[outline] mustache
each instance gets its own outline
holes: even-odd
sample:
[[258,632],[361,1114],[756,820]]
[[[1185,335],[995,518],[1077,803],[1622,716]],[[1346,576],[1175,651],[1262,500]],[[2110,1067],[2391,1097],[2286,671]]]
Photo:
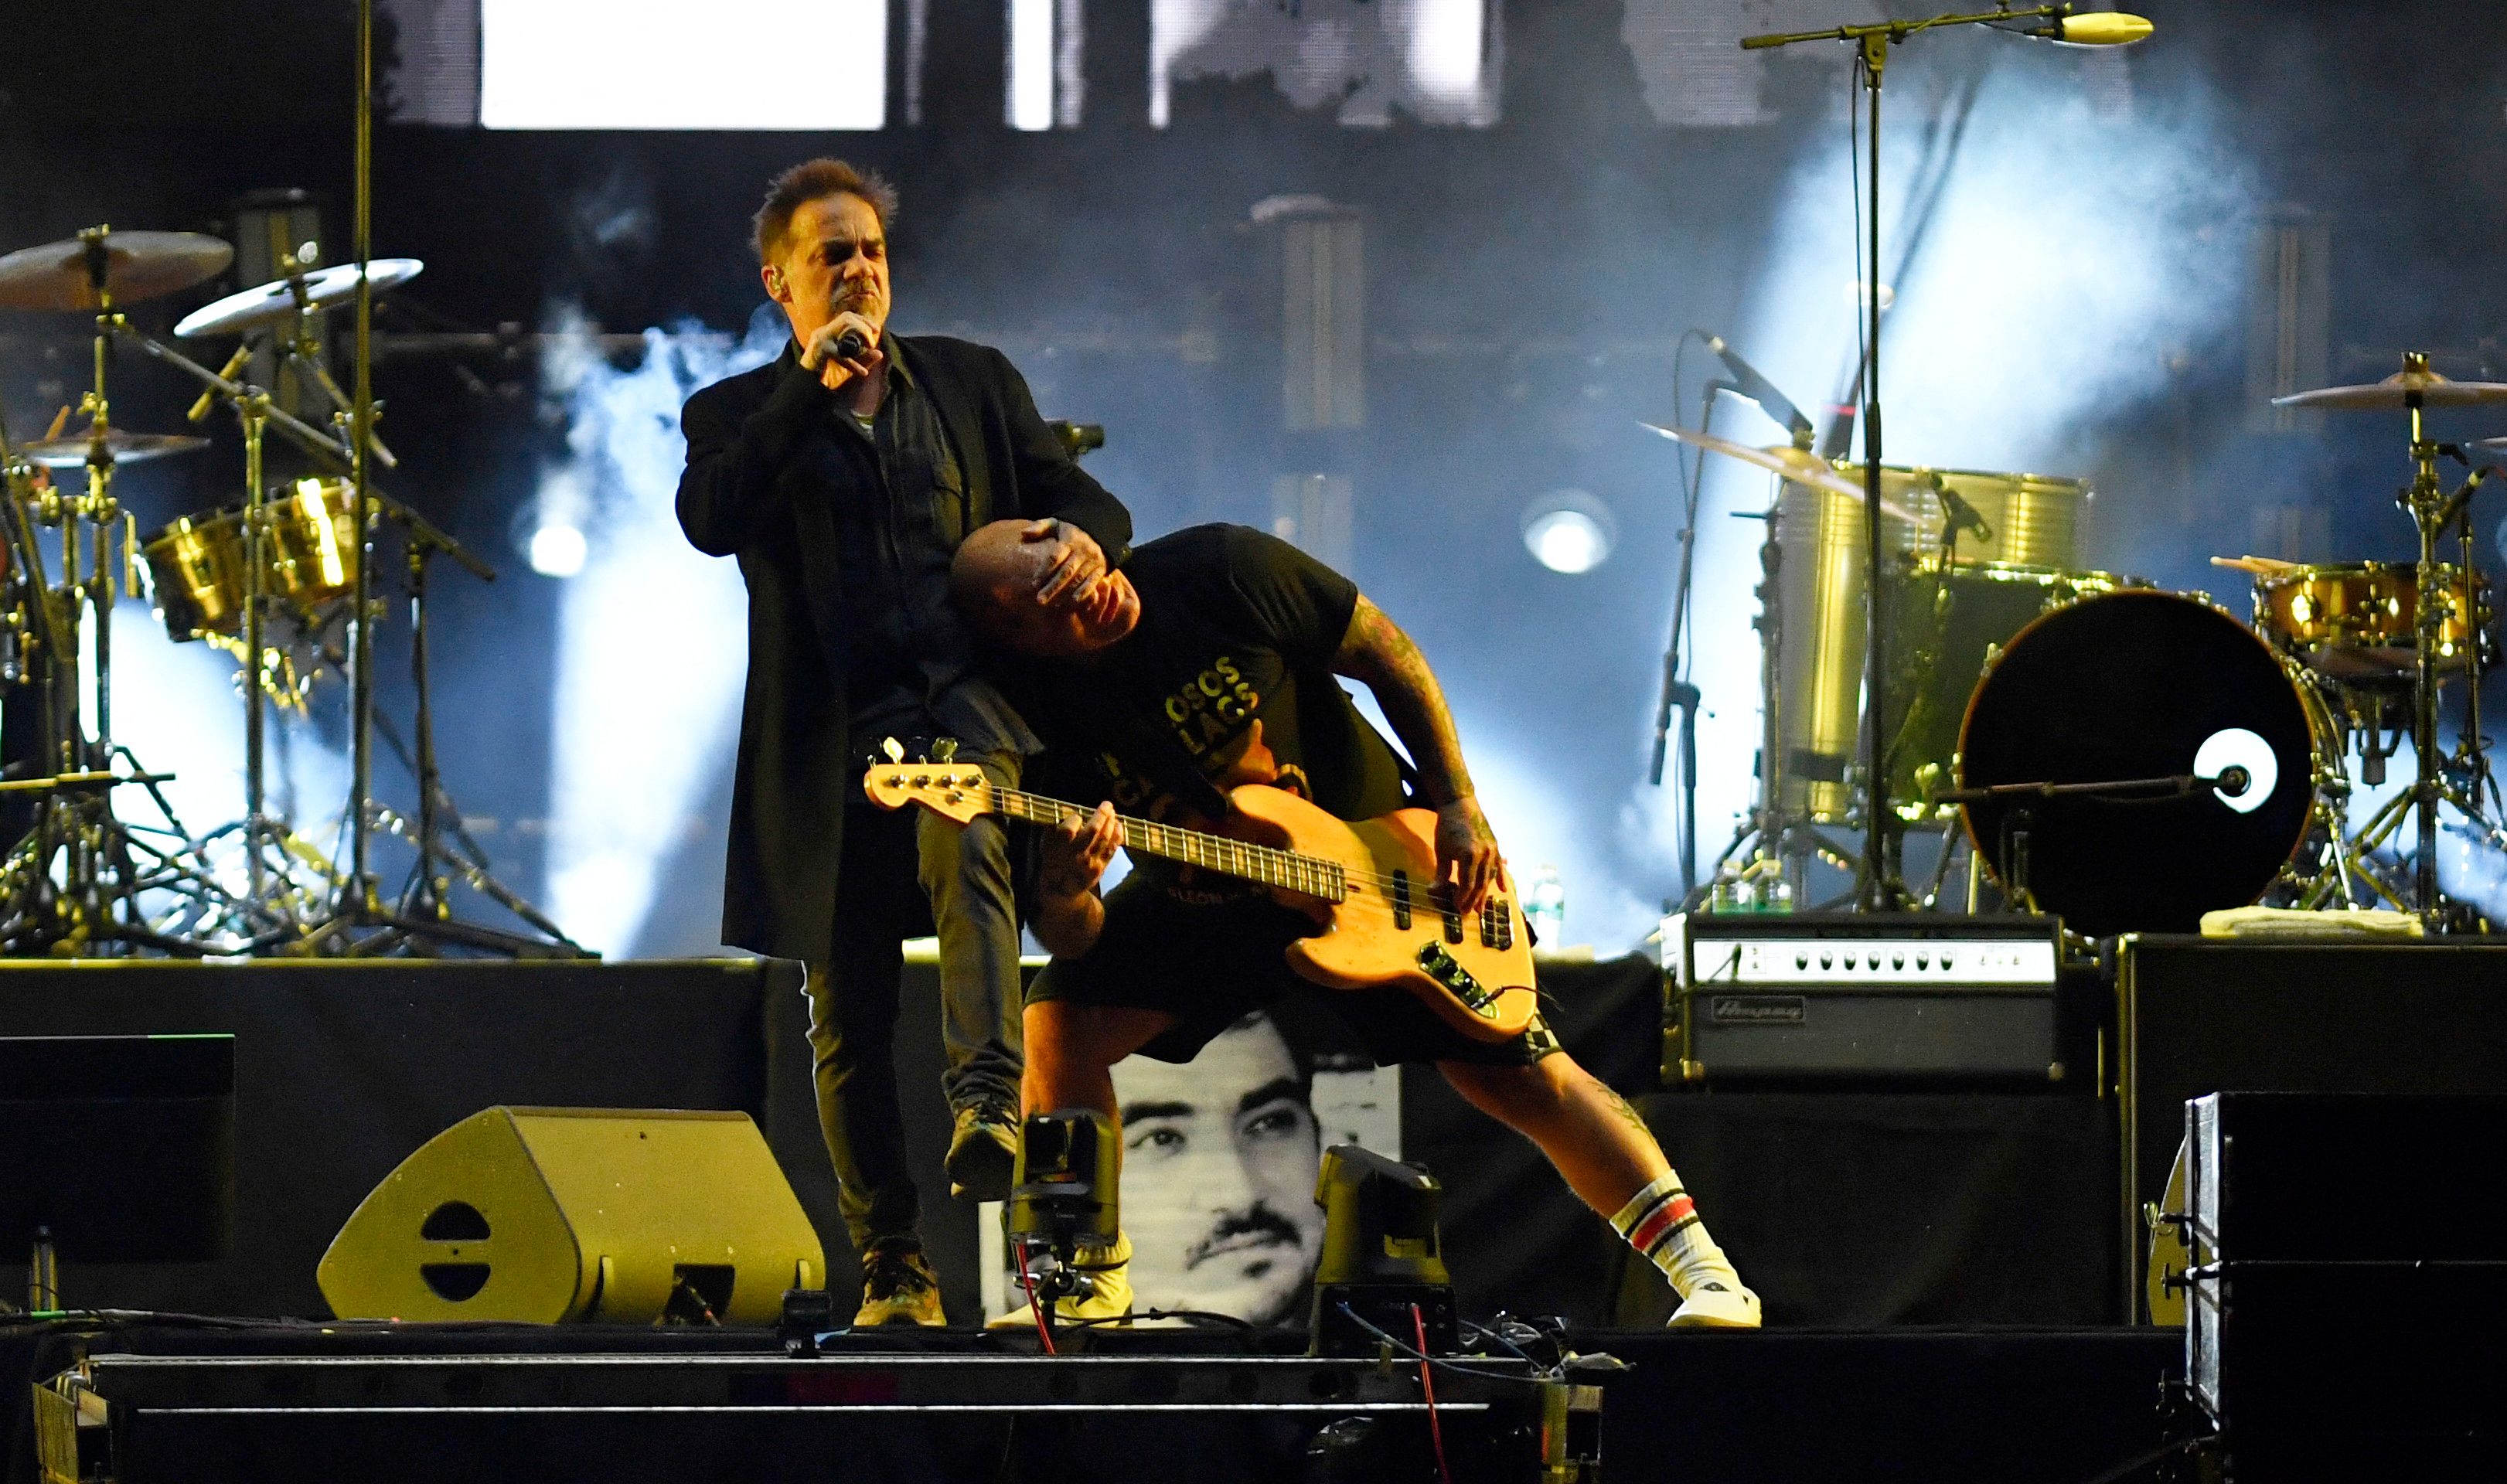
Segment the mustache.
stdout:
[[1214,1229],[1186,1249],[1186,1267],[1196,1266],[1213,1255],[1216,1249],[1246,1236],[1260,1236],[1292,1247],[1301,1245],[1303,1235],[1298,1227],[1266,1204],[1256,1203],[1254,1207],[1224,1214]]

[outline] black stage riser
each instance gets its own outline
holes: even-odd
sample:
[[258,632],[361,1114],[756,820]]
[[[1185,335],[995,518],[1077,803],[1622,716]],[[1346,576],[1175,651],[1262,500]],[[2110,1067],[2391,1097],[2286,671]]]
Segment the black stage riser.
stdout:
[[[314,1267],[346,1217],[382,1177],[427,1139],[481,1108],[498,1104],[709,1108],[746,1111],[768,1125],[786,1174],[832,1186],[808,1104],[806,1053],[802,1053],[799,1127],[770,1123],[769,1004],[799,1005],[797,967],[735,960],[612,964],[265,961],[206,965],[164,961],[60,965],[0,960],[0,1035],[80,1035],[224,1032],[236,1035],[236,1214],[232,1249],[222,1261],[189,1264],[86,1264],[64,1255],[62,1289],[70,1304],[234,1315],[325,1315]],[[23,1270],[23,1253],[0,1253],[0,1261]]]

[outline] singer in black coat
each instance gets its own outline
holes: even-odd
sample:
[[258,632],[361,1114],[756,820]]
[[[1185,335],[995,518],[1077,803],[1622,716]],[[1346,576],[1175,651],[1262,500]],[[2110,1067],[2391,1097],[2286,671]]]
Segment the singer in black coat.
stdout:
[[[829,956],[847,805],[859,780],[850,729],[836,502],[875,497],[879,471],[867,457],[827,458],[819,442],[839,435],[836,401],[789,345],[778,361],[704,388],[686,402],[681,419],[688,448],[675,504],[684,532],[700,551],[737,558],[747,587],[749,653],[726,865],[722,941],[767,955],[823,963]],[[965,529],[999,519],[1060,519],[1087,531],[1114,564],[1127,553],[1132,521],[1123,505],[1078,466],[1037,413],[1022,377],[997,349],[940,336],[886,336],[884,340],[930,403],[961,465],[966,498]]]

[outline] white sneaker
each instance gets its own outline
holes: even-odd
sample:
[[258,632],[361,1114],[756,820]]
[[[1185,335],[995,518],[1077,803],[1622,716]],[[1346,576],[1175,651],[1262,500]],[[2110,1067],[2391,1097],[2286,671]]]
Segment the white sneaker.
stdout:
[[1757,1294],[1744,1285],[1729,1285],[1710,1278],[1693,1288],[1668,1320],[1666,1328],[1756,1329],[1762,1326],[1762,1304]]

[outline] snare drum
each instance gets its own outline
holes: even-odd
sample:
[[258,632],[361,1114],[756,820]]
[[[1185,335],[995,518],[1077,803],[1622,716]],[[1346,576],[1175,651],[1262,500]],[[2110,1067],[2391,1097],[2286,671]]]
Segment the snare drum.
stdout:
[[[142,542],[142,554],[155,580],[158,612],[176,640],[240,633],[248,584],[243,509],[231,507],[177,520]],[[353,490],[345,481],[307,480],[274,491],[264,506],[264,591],[268,597],[304,615],[351,594],[354,540]]]
[[[2416,672],[2417,571],[2414,562],[2363,562],[2306,566],[2256,576],[2255,626],[2274,643],[2331,679],[2356,684],[2409,681]],[[2467,617],[2460,567],[2443,564],[2437,664],[2448,670],[2462,670],[2471,652],[2474,637],[2489,617],[2487,593],[2479,594],[2478,617]]]

